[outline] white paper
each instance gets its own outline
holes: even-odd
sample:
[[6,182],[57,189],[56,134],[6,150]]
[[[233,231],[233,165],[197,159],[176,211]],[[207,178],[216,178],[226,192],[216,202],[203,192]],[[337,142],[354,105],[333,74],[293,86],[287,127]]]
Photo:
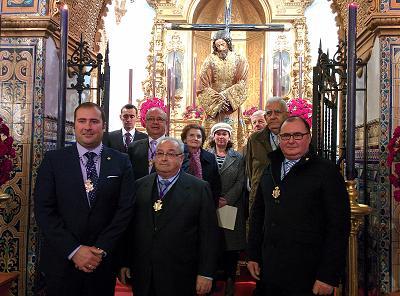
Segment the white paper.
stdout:
[[226,205],[222,207],[217,209],[218,225],[223,228],[229,229],[230,230],[234,230],[237,212],[237,207],[229,206],[230,205]]

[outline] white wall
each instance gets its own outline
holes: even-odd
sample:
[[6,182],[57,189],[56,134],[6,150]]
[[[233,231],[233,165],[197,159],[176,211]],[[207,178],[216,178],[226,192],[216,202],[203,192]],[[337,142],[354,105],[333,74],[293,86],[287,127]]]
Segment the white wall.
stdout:
[[127,0],[126,3],[127,12],[122,18],[121,22],[118,26],[115,21],[115,14],[113,5],[108,6],[109,11],[105,20],[105,28],[109,39],[110,53],[111,80],[110,91],[110,122],[109,129],[114,130],[120,128],[120,122],[119,117],[120,109],[124,104],[128,103],[129,87],[129,69],[133,69],[133,85],[132,89],[133,97],[133,104],[137,105],[136,100],[143,99],[143,94],[141,82],[147,77],[147,72],[145,68],[147,64],[147,58],[150,46],[151,31],[155,14],[153,9],[147,4],[146,0],[137,0],[133,1]]

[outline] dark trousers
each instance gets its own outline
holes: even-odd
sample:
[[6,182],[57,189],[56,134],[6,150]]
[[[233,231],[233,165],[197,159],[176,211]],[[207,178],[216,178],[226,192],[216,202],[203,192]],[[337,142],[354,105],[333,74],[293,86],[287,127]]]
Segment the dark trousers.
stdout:
[[237,265],[239,258],[240,251],[224,251],[222,255],[222,259],[220,263],[220,268],[222,272],[221,280],[222,280],[226,281],[229,277],[233,280],[235,280],[236,275]]
[[46,291],[47,291],[46,296],[72,296],[70,295],[79,296],[114,296],[116,281],[116,274],[108,272],[106,277],[104,274],[96,274],[96,271],[92,273],[86,273],[76,270],[68,273],[68,275],[62,276],[54,275],[50,273],[45,275]]

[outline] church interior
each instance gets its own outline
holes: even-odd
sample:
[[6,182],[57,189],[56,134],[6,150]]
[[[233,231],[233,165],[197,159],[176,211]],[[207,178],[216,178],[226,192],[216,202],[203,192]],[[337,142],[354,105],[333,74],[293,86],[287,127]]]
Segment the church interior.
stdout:
[[[349,9],[351,2],[342,0],[43,0],[1,0],[0,6],[0,128],[2,122],[8,126],[16,156],[12,160],[11,178],[0,178],[0,295],[38,295],[42,283],[37,267],[40,256],[39,231],[34,214],[33,192],[38,168],[46,151],[57,149],[60,139],[67,145],[74,142],[73,111],[79,103],[87,101],[98,103],[105,108],[109,130],[119,129],[119,110],[124,104],[131,103],[139,107],[149,99],[159,98],[169,110],[169,135],[178,139],[186,123],[204,124],[208,130],[204,112],[198,103],[197,94],[201,65],[211,51],[211,35],[226,24],[242,24],[241,30],[230,30],[234,49],[248,60],[247,97],[240,110],[245,131],[237,139],[238,148],[245,145],[251,129],[250,118],[251,110],[264,109],[267,97],[280,96],[289,101],[300,97],[312,105],[313,137],[321,154],[342,164],[343,174],[346,168],[343,161],[351,148],[354,156],[355,177],[348,187],[352,209],[346,279],[334,295],[366,296],[395,295],[400,289],[400,196],[397,167],[400,161],[398,134],[393,134],[400,123],[400,2],[395,0],[358,0],[355,24],[356,37],[351,40]],[[350,96],[348,84],[354,83],[355,119],[350,130],[345,107]],[[351,41],[354,41],[354,67],[348,64]],[[115,295],[130,295],[122,286]],[[348,138],[354,138],[354,149],[348,145]],[[354,71],[353,82],[348,79],[350,71]],[[208,28],[198,28],[198,24],[208,24]],[[0,145],[4,139],[0,131]],[[320,117],[327,125],[321,125]],[[65,94],[60,101],[62,89]],[[138,120],[138,129],[143,130]],[[67,81],[61,85],[62,77]]]

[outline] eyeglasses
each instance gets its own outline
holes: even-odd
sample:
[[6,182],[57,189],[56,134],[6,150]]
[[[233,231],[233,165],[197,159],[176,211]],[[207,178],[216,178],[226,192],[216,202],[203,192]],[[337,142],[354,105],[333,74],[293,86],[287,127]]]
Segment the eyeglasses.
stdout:
[[279,137],[281,141],[289,141],[292,136],[294,140],[302,140],[305,135],[309,134],[308,132],[306,133],[294,133],[290,134],[290,133],[279,134]]
[[171,159],[180,155],[182,155],[182,153],[177,153],[165,152],[167,153],[161,152],[156,152],[155,155],[157,158],[163,158],[161,157],[165,156],[170,159]]
[[145,119],[147,120],[145,121],[150,121],[154,122],[158,121],[156,122],[162,122],[166,120],[166,119],[160,117],[154,118],[155,117],[150,117]]

